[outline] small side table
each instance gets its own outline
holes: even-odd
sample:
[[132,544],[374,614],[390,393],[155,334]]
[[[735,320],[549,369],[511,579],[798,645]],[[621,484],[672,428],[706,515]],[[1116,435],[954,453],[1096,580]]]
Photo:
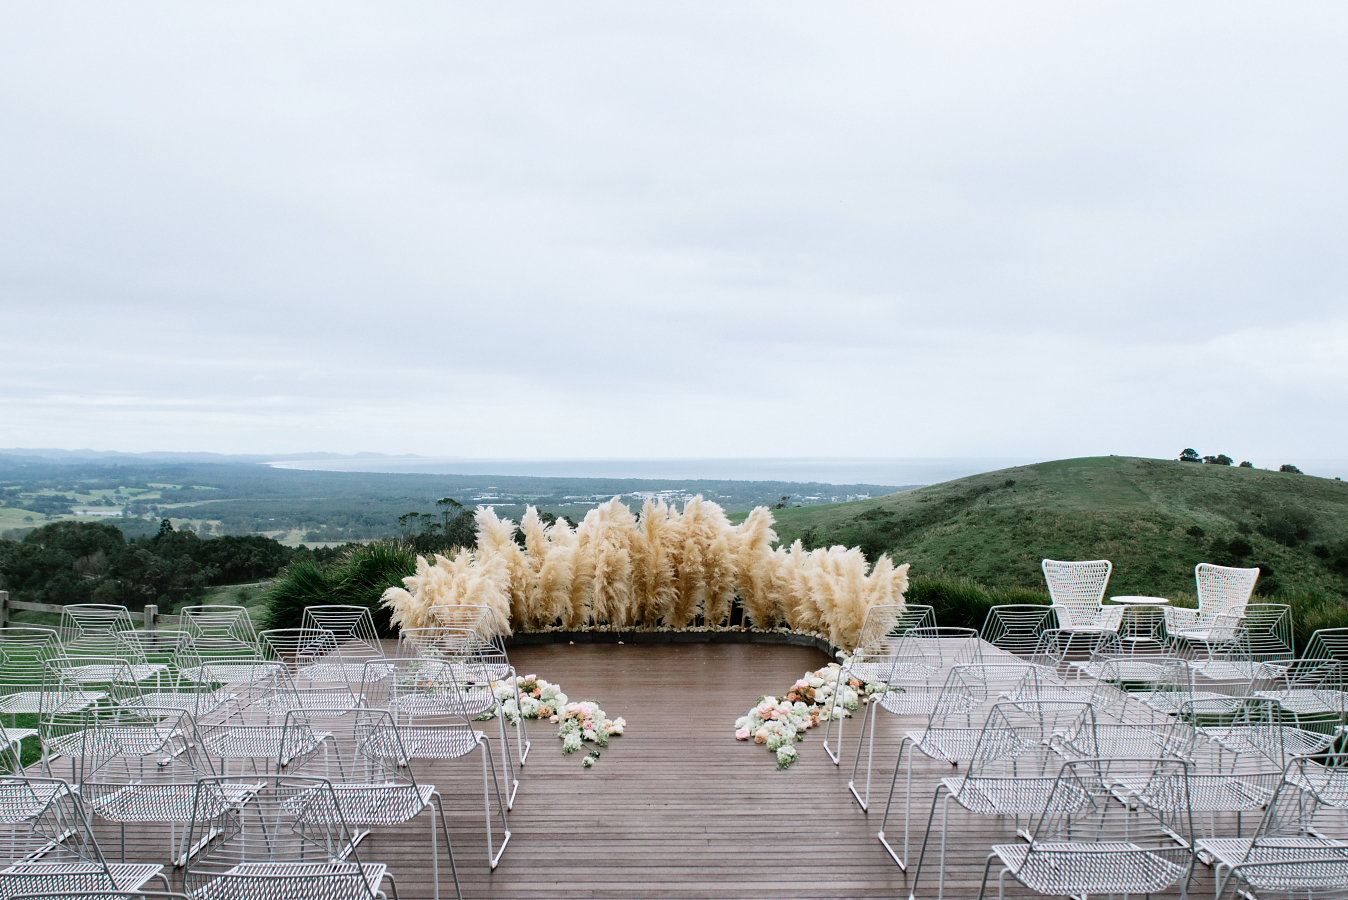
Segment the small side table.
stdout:
[[1122,595],[1109,597],[1111,602],[1129,607],[1124,612],[1119,632],[1121,640],[1136,644],[1146,642],[1160,644],[1159,636],[1163,619],[1160,607],[1169,604],[1169,598],[1152,596]]

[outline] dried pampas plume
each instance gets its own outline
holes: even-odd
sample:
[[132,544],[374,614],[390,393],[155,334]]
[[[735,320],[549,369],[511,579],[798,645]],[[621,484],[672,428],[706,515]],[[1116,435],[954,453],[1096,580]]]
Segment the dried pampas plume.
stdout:
[[515,541],[517,526],[486,507],[476,511],[477,549],[417,561],[417,571],[382,596],[397,628],[427,626],[432,605],[486,606],[495,634],[510,634],[511,628],[579,630],[594,625],[641,629],[727,626],[738,599],[747,623],[762,630],[786,625],[796,631],[822,635],[837,647],[854,645],[870,606],[902,603],[908,584],[908,564],[897,566],[883,555],[870,567],[860,549],[839,547],[806,551],[798,540],[788,548],[776,548],[772,514],[765,508],[754,509],[740,526],[731,525],[720,505],[695,496],[681,511],[662,501],[646,501],[639,518],[616,497],[590,511],[574,529],[563,518],[546,527],[536,509],[528,507],[518,527],[524,547]]

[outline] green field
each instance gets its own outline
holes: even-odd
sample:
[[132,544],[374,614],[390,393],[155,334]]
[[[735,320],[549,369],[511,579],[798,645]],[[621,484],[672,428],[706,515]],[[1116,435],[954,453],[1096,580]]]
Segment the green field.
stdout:
[[1127,457],[1095,457],[1055,461],[995,471],[867,501],[774,511],[782,544],[800,538],[807,546],[858,545],[872,557],[887,551],[896,562],[911,562],[914,577],[965,577],[995,588],[1042,588],[1040,559],[1111,559],[1115,565],[1109,593],[1173,595],[1193,591],[1193,566],[1199,562],[1262,567],[1260,593],[1268,595],[1308,590],[1343,596],[1348,590],[1348,484],[1336,480],[1256,469]]

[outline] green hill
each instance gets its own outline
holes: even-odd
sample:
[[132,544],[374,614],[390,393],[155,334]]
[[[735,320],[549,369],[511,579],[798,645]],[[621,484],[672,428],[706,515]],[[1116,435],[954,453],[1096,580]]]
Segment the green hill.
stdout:
[[1000,470],[866,501],[775,511],[776,529],[783,544],[799,538],[809,547],[843,544],[861,546],[871,558],[885,551],[897,562],[911,562],[914,576],[925,578],[968,578],[994,589],[1043,588],[1040,559],[1111,559],[1115,565],[1109,593],[1174,595],[1193,592],[1193,566],[1200,561],[1262,568],[1259,593],[1271,597],[1308,591],[1341,599],[1348,591],[1348,483],[1300,474],[1130,457],[1098,457],[1055,461]]

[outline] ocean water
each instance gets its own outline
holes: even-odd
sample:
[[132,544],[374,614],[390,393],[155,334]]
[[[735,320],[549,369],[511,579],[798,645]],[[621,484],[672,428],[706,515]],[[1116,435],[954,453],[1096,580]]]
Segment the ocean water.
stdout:
[[1041,461],[1029,458],[993,457],[946,458],[858,458],[664,459],[608,459],[550,460],[470,459],[422,457],[348,457],[335,459],[281,460],[269,464],[280,468],[377,473],[420,474],[499,475],[550,477],[622,478],[693,480],[697,479],[806,482],[900,486],[931,484],[976,474]]

